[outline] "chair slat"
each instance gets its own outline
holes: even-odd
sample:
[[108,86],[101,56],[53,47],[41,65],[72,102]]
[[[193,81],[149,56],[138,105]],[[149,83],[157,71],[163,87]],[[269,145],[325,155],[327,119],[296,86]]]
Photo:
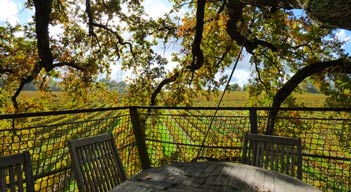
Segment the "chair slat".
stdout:
[[255,134],[245,133],[243,143],[243,150],[242,163],[248,164],[268,169],[270,169],[289,175],[302,179],[302,158],[301,151],[302,146],[300,138],[294,138],[282,137],[267,135],[261,135]]
[[1,191],[6,191],[6,180],[5,169],[0,169],[0,185]]
[[77,181],[78,187],[80,192],[91,191],[97,191],[102,192],[107,191],[126,180],[126,176],[120,159],[118,153],[113,137],[111,133],[107,133],[91,137],[68,141],[72,162],[72,167]]
[[21,192],[25,191],[30,192],[34,192],[34,181],[32,171],[31,161],[29,152],[25,150],[25,152],[7,156],[0,158],[0,187],[1,191]]

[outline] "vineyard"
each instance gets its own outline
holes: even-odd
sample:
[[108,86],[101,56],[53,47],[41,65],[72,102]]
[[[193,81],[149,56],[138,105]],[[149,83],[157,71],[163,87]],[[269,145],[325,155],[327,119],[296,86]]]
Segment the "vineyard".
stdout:
[[[242,143],[244,133],[266,133],[288,137],[299,137],[302,141],[303,172],[302,180],[324,191],[351,192],[351,97],[350,16],[350,1],[211,1],[187,1],[181,0],[159,1],[122,1],[118,0],[102,1],[22,1],[0,1],[1,7],[8,7],[0,17],[1,54],[0,81],[0,157],[26,151],[31,155],[36,191],[63,192],[77,191],[67,144],[69,140],[110,132],[114,136],[127,176],[131,177],[144,169],[180,161],[221,161],[240,162],[242,158]],[[226,93],[222,101],[221,94]]]
[[[30,151],[33,164],[33,170],[36,180],[35,187],[36,191],[76,191],[77,187],[71,171],[67,145],[67,140],[109,132],[113,132],[128,178],[137,173],[143,168],[151,166],[153,167],[177,161],[195,161],[212,160],[240,162],[242,137],[246,131],[265,133],[266,118],[269,108],[224,107],[219,110],[215,118],[212,117],[216,108],[196,107],[191,108],[183,107],[117,107],[115,108],[98,108],[86,110],[80,110],[0,115],[0,155],[7,155],[26,150]],[[351,157],[350,151],[351,143],[349,139],[351,135],[351,116],[350,109],[333,109],[311,108],[299,109],[283,109],[277,120],[275,135],[294,137],[301,137],[303,142],[303,180],[308,183],[317,187],[324,191],[350,191]]]

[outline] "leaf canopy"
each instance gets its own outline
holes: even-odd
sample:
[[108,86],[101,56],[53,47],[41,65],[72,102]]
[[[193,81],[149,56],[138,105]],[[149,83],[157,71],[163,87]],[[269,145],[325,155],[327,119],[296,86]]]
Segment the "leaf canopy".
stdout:
[[[117,63],[121,64],[123,69],[131,71],[134,75],[127,79],[129,94],[125,101],[127,105],[192,105],[195,95],[219,90],[225,85],[227,78],[225,71],[235,63],[241,46],[245,47],[246,53],[242,56],[251,57],[250,63],[245,63],[248,69],[252,69],[248,89],[252,99],[251,105],[270,105],[278,108],[282,103],[288,105],[296,105],[293,99],[286,99],[293,90],[299,91],[299,82],[307,81],[320,91],[330,96],[326,103],[331,106],[350,106],[350,61],[343,48],[344,42],[337,38],[335,27],[349,29],[346,18],[344,24],[337,23],[333,26],[322,13],[315,14],[315,10],[327,12],[324,5],[330,5],[330,1],[261,1],[207,1],[203,0],[193,1],[172,0],[168,3],[173,7],[161,17],[153,18],[145,11],[144,4],[149,0],[87,0],[83,1],[67,0],[27,0],[26,7],[34,10],[33,17],[35,22],[14,26],[8,25],[0,27],[1,47],[0,60],[2,64],[0,70],[3,84],[2,91],[12,95],[12,100],[18,109],[17,97],[27,82],[35,81],[41,90],[47,90],[48,80],[59,80],[63,90],[71,95],[72,101],[92,91],[92,87],[99,87],[97,78],[103,74],[111,72],[110,66]],[[348,2],[340,0],[334,3],[339,5]]]

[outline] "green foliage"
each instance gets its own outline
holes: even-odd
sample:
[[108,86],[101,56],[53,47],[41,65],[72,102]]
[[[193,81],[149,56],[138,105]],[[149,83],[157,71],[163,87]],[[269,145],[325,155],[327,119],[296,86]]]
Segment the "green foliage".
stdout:
[[[110,89],[125,93],[126,85],[108,81],[109,87],[95,82],[100,74],[110,74],[110,64],[120,62],[123,69],[128,70],[133,74],[126,82],[128,86],[128,95],[124,101],[126,105],[148,105],[153,102],[158,105],[192,105],[196,98],[201,95],[219,91],[227,80],[225,69],[233,64],[239,54],[240,42],[236,37],[245,38],[254,44],[251,51],[246,47],[248,52],[252,53],[250,63],[252,71],[250,82],[245,88],[250,94],[252,106],[269,106],[277,92],[293,75],[303,68],[317,62],[327,61],[345,56],[342,46],[345,43],[337,39],[333,30],[320,27],[305,15],[295,15],[292,11],[280,9],[274,11],[264,6],[256,7],[244,3],[242,10],[237,10],[237,19],[230,15],[230,3],[224,5],[222,1],[206,1],[203,31],[200,47],[205,60],[197,70],[190,70],[194,62],[193,47],[197,21],[196,14],[197,3],[188,3],[178,0],[169,1],[174,7],[162,17],[152,18],[145,12],[142,1],[113,0],[109,1],[81,1],[67,0],[53,2],[50,18],[50,28],[59,29],[57,34],[50,34],[49,40],[55,68],[50,71],[39,71],[37,77],[34,65],[40,62],[36,42],[35,23],[29,23],[22,26],[0,26],[0,60],[2,67],[0,85],[8,95],[13,95],[23,79],[33,75],[34,80],[32,85],[41,91],[62,90],[71,101],[86,102],[91,92],[95,92],[97,87],[104,94]],[[343,106],[349,102],[350,76],[325,72],[311,76],[307,82],[314,87],[313,91],[319,90],[329,96],[328,105]],[[283,105],[298,106],[292,96]],[[230,34],[229,27],[233,27],[238,34]],[[34,6],[32,2],[27,2],[28,9]],[[237,21],[234,26],[229,25],[233,19]],[[300,92],[301,87],[295,91]]]
[[327,100],[326,101],[326,106],[331,107],[351,107],[351,76],[349,75],[344,74],[341,74],[337,75],[330,76],[328,77],[332,79],[331,80],[328,84],[328,82],[322,84],[322,92],[329,96]]
[[[332,32],[330,29],[320,28],[304,16],[296,17],[292,12],[286,11],[278,11],[269,15],[269,19],[264,19],[268,16],[262,11],[257,14],[258,18],[251,29],[252,34],[271,43],[276,47],[279,47],[278,51],[273,51],[264,47],[259,47],[255,50],[255,54],[251,57],[251,61],[255,69],[252,73],[253,79],[250,80],[250,84],[248,88],[253,101],[260,97],[259,105],[265,104],[269,106],[278,89],[280,89],[291,76],[303,67],[318,61],[325,61],[334,59],[336,57],[342,57],[341,42],[334,38],[327,38]],[[320,82],[325,78],[325,72],[311,76],[311,81],[315,90],[322,89]],[[285,101],[285,105],[294,106],[294,102]]]

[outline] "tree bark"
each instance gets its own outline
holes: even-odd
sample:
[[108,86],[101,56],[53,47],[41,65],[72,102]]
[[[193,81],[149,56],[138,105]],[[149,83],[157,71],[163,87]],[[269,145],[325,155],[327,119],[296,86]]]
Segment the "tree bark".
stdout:
[[251,4],[249,5],[260,7],[271,7],[276,9],[280,8],[289,9],[304,9],[307,15],[316,22],[320,24],[321,27],[336,28],[341,28],[351,30],[351,0],[279,0],[241,0],[242,3]]
[[52,0],[34,0],[35,12],[36,31],[37,39],[37,46],[39,54],[40,60],[40,65],[45,68],[47,72],[51,70],[53,67],[53,59],[50,47],[49,37],[49,33],[48,26],[49,28],[50,15],[52,7]]

